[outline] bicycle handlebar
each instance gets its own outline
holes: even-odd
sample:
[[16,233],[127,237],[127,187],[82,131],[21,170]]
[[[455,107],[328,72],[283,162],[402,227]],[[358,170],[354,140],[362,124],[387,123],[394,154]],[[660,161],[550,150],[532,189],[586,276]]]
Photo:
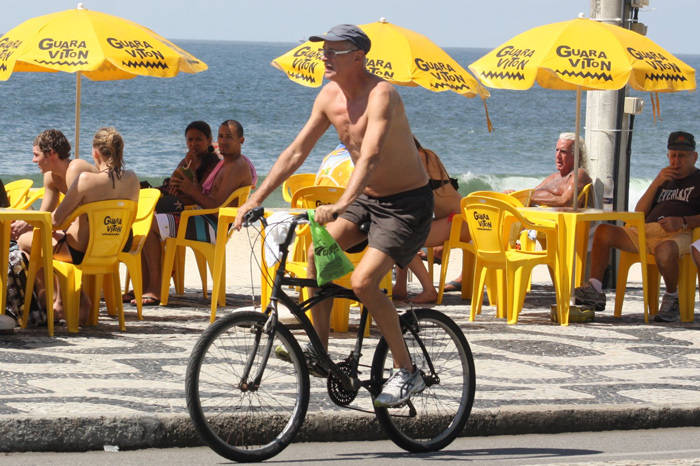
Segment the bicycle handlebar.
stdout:
[[[259,220],[263,223],[264,226],[268,226],[265,217],[265,212],[263,207],[259,206],[249,211],[244,215],[244,219],[243,226],[248,227]],[[308,213],[305,211],[292,217],[292,222],[295,228],[299,223],[309,220]]]

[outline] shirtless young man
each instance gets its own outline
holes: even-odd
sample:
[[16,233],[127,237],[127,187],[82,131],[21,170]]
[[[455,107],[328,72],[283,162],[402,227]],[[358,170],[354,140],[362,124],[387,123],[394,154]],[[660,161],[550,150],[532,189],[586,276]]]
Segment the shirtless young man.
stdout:
[[[573,206],[574,187],[573,174],[575,133],[561,133],[557,142],[555,160],[557,171],[541,182],[533,191],[531,198],[531,205],[545,205],[555,207]],[[583,168],[578,168],[578,190],[579,194],[585,186],[591,182],[591,178]],[[579,150],[582,159],[586,152],[584,141],[579,139]]]
[[[282,152],[264,182],[241,208],[235,224],[236,229],[242,226],[245,212],[260,205],[271,192],[300,167],[320,137],[333,124],[341,141],[351,154],[355,167],[344,193],[336,204],[320,206],[316,209],[316,221],[327,224],[327,229],[344,251],[368,238],[369,246],[352,275],[351,282],[354,291],[369,310],[393,353],[396,370],[374,402],[376,406],[393,406],[401,403],[425,387],[420,371],[415,368],[404,342],[396,309],[389,298],[379,288],[380,281],[395,263],[405,268],[424,243],[431,225],[433,200],[426,173],[415,145],[402,100],[394,86],[366,70],[366,57],[371,45],[369,38],[358,26],[344,24],[333,27],[327,34],[309,38],[315,42],[324,42],[321,51],[325,69],[325,76],[330,82],[323,87],[316,99],[309,119],[294,141]],[[327,301],[312,310],[314,326],[324,345],[328,344],[331,302]],[[310,247],[308,275],[315,278],[314,254]],[[369,237],[359,230],[359,224],[371,220]],[[312,361],[314,354],[306,354]]]
[[[55,227],[61,224],[80,206],[92,202],[115,199],[122,199],[138,201],[140,185],[138,178],[134,172],[123,169],[123,141],[121,135],[113,128],[102,128],[94,135],[92,155],[94,161],[93,170],[85,170],[76,175],[65,195],[64,199],[52,214],[52,225]],[[90,234],[87,216],[83,215],[77,218],[65,231],[53,231],[54,258],[76,264],[81,263],[89,241]],[[27,232],[20,237],[18,243],[21,250],[28,254],[31,250],[32,232]],[[87,317],[91,302],[83,292],[81,296],[80,319],[81,325]],[[57,318],[64,318],[58,287],[54,305]],[[39,280],[40,273],[37,277],[37,286],[41,292],[42,284]]]
[[[53,212],[59,204],[61,194],[66,194],[69,188],[82,172],[88,172],[94,173],[98,170],[94,165],[83,159],[70,159],[71,145],[62,132],[55,129],[50,129],[44,131],[37,136],[33,143],[33,161],[43,174],[44,195],[39,211]],[[33,227],[24,221],[13,221],[11,228],[11,239],[18,241],[23,234],[32,231]],[[56,293],[53,306],[56,316],[62,316],[62,304],[59,293]],[[86,315],[91,304],[85,295],[81,300],[81,313]],[[37,290],[43,290],[43,274],[38,274],[37,279]],[[45,302],[41,298],[38,302]],[[30,233],[27,239],[31,239]],[[28,253],[31,247],[25,251]]]
[[[35,139],[33,145],[33,161],[43,174],[43,183],[45,191],[40,210],[46,212],[53,212],[59,204],[60,194],[65,194],[81,172],[97,172],[97,167],[83,159],[70,159],[71,145],[61,131],[54,129],[49,129],[39,134]],[[23,221],[14,221],[11,229],[12,239],[17,240],[20,235],[33,229],[30,225]]]
[[[171,187],[191,199],[204,209],[220,207],[233,192],[240,187],[254,184],[257,178],[251,163],[241,154],[241,147],[245,140],[241,124],[234,120],[227,120],[219,126],[218,139],[219,151],[223,158],[204,182],[200,185],[179,174],[172,177],[170,183]],[[156,214],[142,251],[143,283],[144,294],[141,305],[152,306],[160,304],[162,273],[162,254],[161,243],[165,238],[178,236],[179,214],[171,213],[169,214]],[[213,242],[216,238],[217,216],[197,216],[190,219],[186,238],[196,240]],[[131,303],[137,304],[132,298]]]

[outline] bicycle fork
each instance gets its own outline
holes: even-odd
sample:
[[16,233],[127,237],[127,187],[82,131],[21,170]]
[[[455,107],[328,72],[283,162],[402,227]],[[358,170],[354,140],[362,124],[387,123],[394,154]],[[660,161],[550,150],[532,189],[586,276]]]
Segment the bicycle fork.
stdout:
[[[272,346],[274,341],[275,331],[277,324],[277,310],[275,306],[264,325],[255,330],[254,344],[248,356],[238,387],[242,391],[256,391],[259,387],[268,361],[272,351]],[[252,378],[252,382],[248,382],[251,370],[262,341],[263,335],[269,336],[264,344],[263,352],[260,360],[260,364],[255,374]]]

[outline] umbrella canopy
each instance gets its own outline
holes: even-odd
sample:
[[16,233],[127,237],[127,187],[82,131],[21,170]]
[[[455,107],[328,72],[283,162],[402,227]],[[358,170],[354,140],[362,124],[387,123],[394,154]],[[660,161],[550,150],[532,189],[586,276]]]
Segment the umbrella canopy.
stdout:
[[[358,26],[370,37],[372,45],[367,57],[367,68],[373,73],[394,84],[405,86],[420,86],[435,92],[452,91],[470,98],[478,95],[483,99],[488,98],[489,92],[461,66],[442,49],[425,36],[410,30],[394,25],[383,18],[376,22]],[[272,61],[272,65],[285,72],[292,81],[310,87],[319,87],[322,83],[325,68],[319,50],[320,44],[308,41]]]
[[628,29],[583,18],[578,19],[541,26],[519,34],[470,65],[469,68],[485,86],[497,88],[522,90],[529,89],[536,82],[544,88],[571,90],[617,90],[629,84],[632,88],[640,91],[669,92],[685,90],[695,90],[695,70],[646,37]]
[[577,90],[575,158],[574,171],[574,199],[577,199],[577,178],[579,162],[578,139],[580,124],[581,90],[616,90],[628,85],[639,91],[670,92],[685,90],[693,91],[696,87],[695,70],[644,36],[621,27],[579,17],[573,20],[540,26],[516,36],[471,64],[469,68],[484,85],[496,88],[522,90],[529,89],[535,82],[547,89]]
[[0,37],[0,80],[7,80],[13,72],[62,72],[76,73],[76,155],[78,157],[80,101],[80,77],[84,76],[97,81],[131,79],[137,75],[163,77],[173,77],[180,72],[195,73],[206,70],[207,65],[171,42],[150,30],[131,21],[85,8],[81,2],[77,8],[29,19]]

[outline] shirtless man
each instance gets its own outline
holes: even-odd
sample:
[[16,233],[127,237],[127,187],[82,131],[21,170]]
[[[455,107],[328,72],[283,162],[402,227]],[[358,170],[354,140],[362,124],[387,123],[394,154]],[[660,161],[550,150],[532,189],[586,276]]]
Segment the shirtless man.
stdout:
[[[94,162],[91,169],[87,169],[76,175],[65,195],[64,199],[52,214],[52,225],[55,227],[62,224],[79,206],[92,202],[115,199],[124,199],[138,201],[140,185],[138,178],[134,172],[123,169],[123,141],[121,135],[113,128],[102,128],[94,135],[92,154]],[[54,259],[77,264],[81,263],[89,241],[90,234],[87,216],[83,215],[77,218],[65,231],[53,231]],[[91,301],[81,292],[80,319],[81,325],[87,319]],[[32,232],[27,232],[20,237],[18,243],[21,250],[28,254],[31,250]],[[54,307],[57,318],[64,318],[58,287]],[[38,278],[43,275],[37,274],[37,293],[43,292],[43,284]]]
[[[544,205],[556,207],[572,206],[574,193],[573,171],[574,163],[574,151],[575,133],[561,133],[557,142],[555,160],[557,171],[541,182],[533,191],[531,198],[531,205]],[[583,168],[578,168],[578,192],[580,193],[585,186],[591,182],[591,178]],[[585,158],[586,153],[585,144],[582,138],[579,138],[579,147],[580,159]]]
[[[71,145],[61,131],[54,129],[49,129],[39,134],[35,139],[33,145],[33,161],[43,174],[44,195],[40,210],[46,212],[53,212],[59,204],[61,194],[65,194],[81,172],[97,172],[97,167],[83,159],[70,159]],[[32,226],[23,221],[14,221],[11,228],[12,239],[17,240],[22,233],[32,230]]]
[[[367,239],[370,245],[351,277],[352,289],[369,309],[393,354],[396,370],[374,402],[376,406],[382,407],[400,404],[425,387],[420,371],[414,367],[401,333],[397,312],[392,302],[379,288],[380,281],[395,264],[405,268],[424,243],[431,225],[433,200],[426,173],[415,145],[402,100],[394,86],[366,70],[366,57],[371,45],[369,38],[358,26],[343,24],[334,27],[324,35],[310,37],[311,42],[324,42],[321,51],[326,77],[330,82],[323,87],[316,99],[309,119],[294,141],[282,152],[264,182],[239,211],[234,227],[241,228],[245,212],[260,205],[271,192],[300,167],[320,137],[333,124],[341,141],[351,154],[355,167],[344,193],[335,204],[317,207],[315,217],[319,223],[327,223],[327,230],[345,250]],[[312,310],[314,327],[326,347],[328,342],[331,305],[330,299]],[[312,348],[305,349],[316,376],[326,371],[315,364]],[[311,247],[307,271],[310,277],[316,276]],[[358,229],[364,221],[372,221],[368,237]]]
[[[218,140],[219,151],[223,158],[200,187],[185,176],[176,174],[171,179],[170,184],[172,188],[187,196],[204,209],[220,207],[233,192],[240,187],[254,184],[256,178],[251,164],[242,156],[241,147],[245,140],[241,124],[234,120],[227,120],[219,127]],[[160,304],[162,272],[162,257],[161,241],[168,237],[176,237],[179,223],[179,214],[170,213],[168,214],[156,214],[142,251],[143,281],[144,294],[142,300],[142,306],[152,306]],[[217,216],[195,216],[189,220],[186,238],[196,240],[214,242],[216,238]],[[131,304],[137,304],[132,299]]]
[[[61,194],[65,195],[70,187],[82,172],[96,173],[97,169],[94,165],[83,159],[70,159],[71,144],[60,130],[50,129],[44,131],[37,136],[33,143],[33,161],[43,174],[44,195],[39,211],[53,212],[59,204]],[[33,227],[25,221],[18,220],[13,222],[11,226],[11,239],[18,241],[21,235],[32,231]],[[54,315],[58,318],[63,315],[62,302],[57,292],[54,299]],[[80,311],[82,315],[86,315],[90,307],[90,303],[86,296],[81,296]],[[43,290],[43,274],[38,274],[37,279],[37,290]],[[38,302],[46,302],[41,298]],[[24,252],[29,253],[30,247]],[[32,238],[30,233],[28,239]]]
[[[566,132],[560,134],[555,151],[555,163],[557,171],[548,177],[535,187],[531,196],[531,205],[543,205],[555,207],[573,206],[574,189],[573,174],[575,133]],[[578,170],[578,192],[580,193],[584,187],[592,181],[590,177],[583,167]],[[444,292],[461,291],[462,275],[448,282],[444,288]],[[584,139],[579,137],[580,160],[584,160],[586,155],[586,148]],[[506,194],[514,193],[513,189],[502,191]]]

